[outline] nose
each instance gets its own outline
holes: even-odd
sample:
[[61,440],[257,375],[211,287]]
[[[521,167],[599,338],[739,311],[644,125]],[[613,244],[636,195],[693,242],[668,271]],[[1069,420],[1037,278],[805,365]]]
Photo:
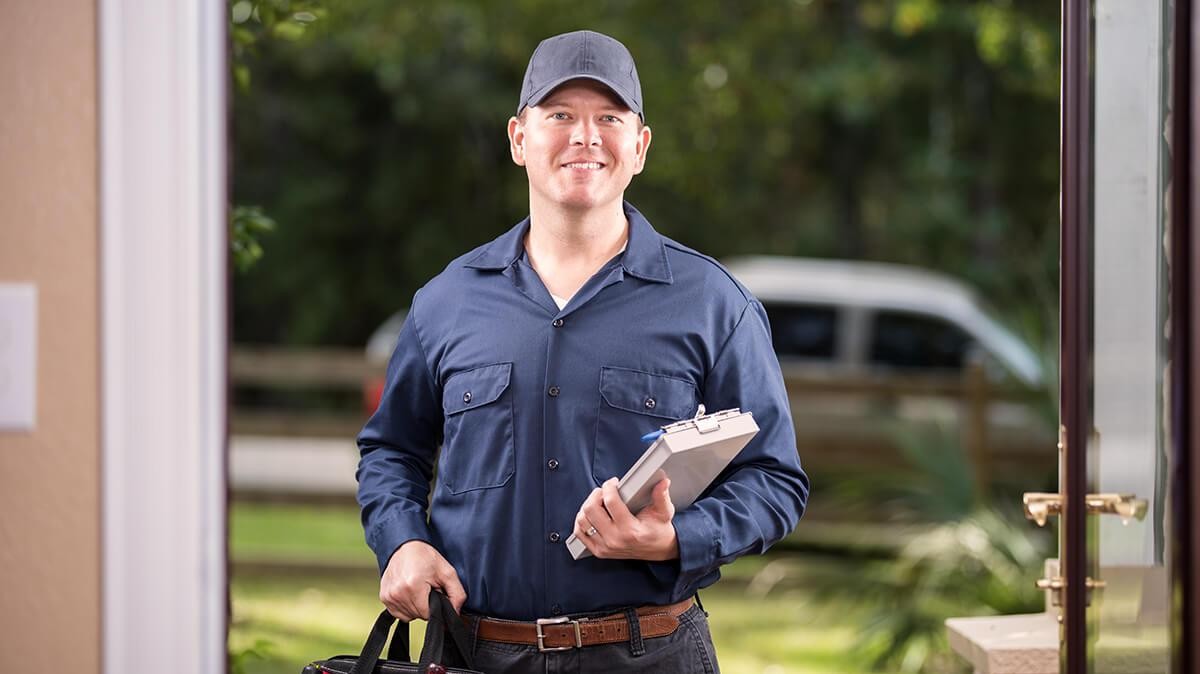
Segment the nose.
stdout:
[[593,119],[581,118],[573,127],[570,139],[570,144],[581,146],[585,145],[590,146],[597,146],[601,145],[601,137],[599,133],[599,128]]

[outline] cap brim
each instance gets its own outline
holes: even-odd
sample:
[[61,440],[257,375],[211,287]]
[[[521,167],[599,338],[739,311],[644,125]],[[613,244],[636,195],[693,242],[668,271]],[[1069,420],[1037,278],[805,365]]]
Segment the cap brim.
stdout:
[[525,103],[525,107],[536,107],[557,88],[563,84],[572,80],[587,79],[601,83],[612,91],[628,109],[638,114],[639,118],[644,122],[644,112],[634,107],[631,96],[624,92],[610,80],[598,76],[586,74],[568,76],[552,81],[535,94],[531,94],[529,100]]

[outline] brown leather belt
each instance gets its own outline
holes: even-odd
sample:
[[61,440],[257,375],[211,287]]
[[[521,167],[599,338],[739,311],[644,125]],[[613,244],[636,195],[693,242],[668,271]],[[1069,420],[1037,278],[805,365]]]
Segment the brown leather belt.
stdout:
[[[628,641],[630,637],[630,626],[624,612],[592,618],[571,619],[565,616],[528,622],[506,620],[476,616],[463,616],[469,623],[478,621],[477,636],[481,639],[512,644],[535,645],[542,652],[567,650],[593,645]],[[689,598],[675,604],[664,606],[647,606],[636,609],[642,639],[671,635],[679,627],[679,616],[692,606],[693,599]]]

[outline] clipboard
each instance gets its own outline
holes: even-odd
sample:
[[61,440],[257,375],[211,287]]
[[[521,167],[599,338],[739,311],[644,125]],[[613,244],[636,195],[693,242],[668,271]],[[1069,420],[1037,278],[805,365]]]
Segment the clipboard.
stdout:
[[[751,412],[742,412],[738,407],[705,415],[704,405],[700,405],[695,417],[661,426],[661,433],[619,481],[618,494],[634,515],[650,504],[653,487],[665,476],[671,479],[670,498],[677,511],[690,506],[755,435],[759,429]],[[592,555],[582,541],[573,533],[566,541],[567,549],[575,560]]]

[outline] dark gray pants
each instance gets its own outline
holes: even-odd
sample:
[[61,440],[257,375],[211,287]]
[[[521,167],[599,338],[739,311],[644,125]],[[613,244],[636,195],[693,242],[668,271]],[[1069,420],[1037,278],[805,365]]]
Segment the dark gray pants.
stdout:
[[536,646],[511,644],[474,639],[474,668],[486,674],[603,674],[633,672],[660,674],[720,674],[706,614],[699,605],[694,604],[680,616],[680,626],[673,634],[660,637],[639,639],[635,636],[629,642],[595,645],[559,652],[539,653]]

